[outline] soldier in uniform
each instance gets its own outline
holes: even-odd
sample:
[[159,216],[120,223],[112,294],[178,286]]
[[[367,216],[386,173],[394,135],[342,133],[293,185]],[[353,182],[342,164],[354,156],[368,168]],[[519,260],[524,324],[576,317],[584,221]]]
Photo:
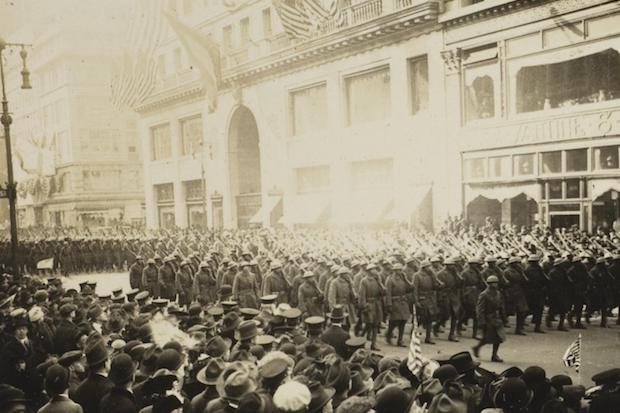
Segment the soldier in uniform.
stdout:
[[192,302],[194,298],[193,294],[194,276],[194,271],[191,266],[191,264],[188,260],[184,260],[181,264],[180,268],[177,273],[176,282],[176,286],[179,296],[179,305],[184,306],[188,306]]
[[350,273],[349,269],[345,267],[341,267],[337,273],[337,277],[329,284],[327,293],[329,306],[331,310],[337,305],[342,305],[348,312],[348,322],[345,327],[349,327],[355,325],[356,320],[355,305],[357,298],[355,295],[353,288],[353,283],[349,277]]
[[424,326],[426,333],[425,343],[430,344],[436,344],[431,338],[432,324],[438,315],[437,296],[437,291],[442,285],[432,270],[431,264],[428,260],[424,260],[420,265],[420,270],[416,274],[414,280],[414,291],[417,315],[420,325]]
[[290,286],[282,271],[281,261],[275,260],[271,263],[270,269],[270,273],[264,278],[262,286],[262,296],[274,294],[278,295],[277,304],[288,303]]
[[480,295],[478,299],[477,310],[479,323],[480,327],[483,331],[483,335],[478,344],[472,348],[475,356],[479,357],[480,349],[486,344],[492,344],[493,347],[491,361],[496,362],[504,361],[499,357],[498,352],[500,345],[505,339],[504,325],[506,317],[505,313],[503,296],[499,290],[499,280],[495,275],[491,275],[486,281],[487,287]]
[[251,308],[258,308],[258,286],[254,275],[250,270],[250,263],[244,260],[241,264],[241,270],[235,277],[232,284],[233,296],[240,306],[240,307]]
[[164,259],[164,265],[159,268],[158,275],[159,288],[160,288],[159,294],[161,298],[166,299],[173,301],[176,299],[177,292],[176,287],[176,272],[173,263],[174,257],[169,256]]
[[148,259],[147,264],[144,268],[142,272],[142,288],[148,291],[151,297],[155,298],[159,298],[159,286],[158,269],[154,259]]
[[462,315],[459,326],[457,326],[457,330],[459,333],[462,329],[462,324],[467,322],[469,318],[473,318],[473,325],[472,338],[477,338],[478,322],[476,311],[476,307],[479,295],[486,287],[481,274],[481,262],[479,258],[472,257],[468,261],[467,265],[462,272],[461,277],[463,279],[462,300]]
[[570,298],[569,293],[572,288],[570,284],[565,270],[566,260],[563,258],[554,259],[554,265],[549,274],[550,281],[549,290],[550,307],[546,319],[546,326],[551,329],[551,320],[555,315],[559,315],[560,319],[557,328],[558,331],[569,331],[565,326],[566,314],[569,310],[570,304]]
[[586,295],[590,278],[587,269],[582,261],[583,256],[575,256],[573,259],[573,264],[567,274],[572,286],[572,300],[571,307],[568,317],[569,328],[585,329],[582,323],[583,308],[586,303]]
[[323,314],[323,306],[324,298],[323,294],[319,288],[316,279],[316,274],[310,271],[306,271],[303,276],[303,281],[298,290],[298,308],[302,311],[303,317],[322,316]]
[[521,266],[521,259],[518,257],[511,257],[508,262],[508,266],[504,272],[504,277],[507,282],[507,286],[505,292],[506,311],[507,315],[511,315],[516,314],[516,319],[515,334],[520,335],[525,335],[524,328],[525,319],[529,311],[525,291],[526,284],[528,280]]
[[193,289],[198,301],[203,305],[214,303],[217,299],[216,294],[217,289],[216,286],[216,280],[207,261],[199,263],[199,268],[194,277]]
[[376,343],[377,335],[382,321],[384,317],[383,312],[383,299],[385,295],[385,289],[380,280],[376,265],[371,263],[366,266],[366,272],[360,283],[358,294],[359,300],[359,305],[361,309],[361,316],[368,339],[371,343],[371,350],[378,350]]
[[142,275],[144,267],[144,262],[142,256],[136,256],[135,262],[130,266],[129,271],[129,277],[130,285],[132,289],[139,289],[139,290],[143,289],[142,279]]
[[616,325],[620,325],[620,254],[616,254],[612,256],[612,261],[608,268],[608,272],[610,273],[612,280],[612,284],[611,289],[613,293],[613,300],[610,309],[617,306],[619,311],[618,312],[618,316],[616,321]]
[[413,287],[408,281],[403,271],[403,266],[399,262],[392,265],[392,273],[388,276],[385,287],[386,293],[386,312],[389,318],[388,328],[386,334],[386,339],[388,344],[392,345],[392,335],[394,328],[398,328],[398,335],[397,346],[401,347],[405,347],[403,340],[404,328],[407,321],[412,316],[409,304],[409,294]]
[[459,341],[455,336],[456,327],[461,313],[461,296],[463,280],[457,269],[455,258],[449,258],[444,262],[445,266],[437,275],[438,280],[444,284],[437,294],[442,296],[444,310],[441,315],[441,319],[436,324],[436,329],[450,318],[450,329],[448,339],[450,341],[457,342]]
[[612,280],[606,265],[604,257],[601,257],[596,260],[595,266],[590,270],[590,274],[592,281],[590,284],[590,305],[587,311],[590,313],[598,310],[601,314],[601,319],[600,326],[607,329],[607,319],[612,297]]
[[544,308],[549,281],[549,279],[539,263],[540,259],[537,255],[530,255],[528,258],[528,264],[525,270],[525,274],[527,281],[525,290],[529,308],[532,313],[532,322],[535,327],[534,332],[539,333],[544,333],[541,327],[542,321],[542,315]]

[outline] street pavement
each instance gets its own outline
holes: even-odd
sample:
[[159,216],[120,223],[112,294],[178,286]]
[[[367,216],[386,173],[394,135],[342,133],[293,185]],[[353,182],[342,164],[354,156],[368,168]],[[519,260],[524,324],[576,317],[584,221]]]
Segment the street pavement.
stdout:
[[[620,367],[620,327],[615,325],[616,317],[609,319],[611,328],[605,329],[598,327],[598,319],[592,319],[592,325],[587,326],[587,330],[573,330],[566,332],[551,330],[546,334],[536,334],[532,332],[532,325],[526,328],[527,336],[518,336],[511,334],[513,327],[507,329],[507,341],[501,345],[499,353],[505,363],[490,363],[491,346],[486,346],[481,350],[480,359],[483,368],[499,373],[510,366],[517,366],[523,369],[532,365],[539,365],[547,371],[548,377],[558,374],[566,374],[572,377],[573,381],[588,386],[592,384],[591,377],[596,373],[611,367]],[[62,280],[66,288],[78,288],[79,283],[88,280],[97,281],[97,293],[102,294],[111,293],[113,289],[121,288],[125,291],[129,291],[128,272],[122,273],[86,274],[71,276]],[[467,329],[458,343],[447,341],[447,332],[441,334],[435,339],[436,345],[422,344],[422,355],[431,358],[443,358],[460,351],[469,350],[477,341],[471,338],[471,329]],[[582,336],[582,353],[581,378],[573,368],[564,367],[561,359],[565,351],[580,332]],[[383,353],[403,357],[407,355],[408,348],[388,346],[382,335],[378,343]],[[405,333],[409,337],[411,333],[409,324]],[[514,318],[509,321],[514,327]],[[408,345],[408,339],[404,341]]]

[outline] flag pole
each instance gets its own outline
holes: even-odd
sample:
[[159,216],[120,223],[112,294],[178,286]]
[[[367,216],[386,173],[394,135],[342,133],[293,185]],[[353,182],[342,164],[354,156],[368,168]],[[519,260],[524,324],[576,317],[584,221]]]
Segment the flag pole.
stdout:
[[581,373],[581,355],[583,354],[582,341],[582,335],[580,332],[578,336],[579,350],[579,356],[580,360],[579,361],[579,365],[577,369],[578,376],[577,381],[578,381],[578,385],[580,385],[582,384]]

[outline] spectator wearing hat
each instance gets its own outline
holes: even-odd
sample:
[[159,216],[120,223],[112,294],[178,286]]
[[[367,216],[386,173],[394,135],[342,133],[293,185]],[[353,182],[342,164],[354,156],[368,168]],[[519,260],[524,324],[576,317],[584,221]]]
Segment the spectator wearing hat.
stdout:
[[419,271],[415,274],[413,283],[414,289],[414,300],[416,307],[417,316],[421,325],[424,326],[426,332],[425,343],[430,344],[435,344],[431,337],[432,328],[432,324],[438,315],[437,290],[442,286],[431,268],[431,261],[425,260],[421,262]]
[[9,328],[11,334],[0,353],[0,381],[23,390],[30,399],[35,393],[34,373],[34,366],[32,358],[33,353],[32,342],[28,337],[29,321],[24,309],[22,313],[15,310],[11,314],[11,318]]
[[350,277],[351,273],[349,269],[345,267],[341,267],[337,272],[337,277],[329,284],[329,288],[326,292],[330,309],[332,309],[337,305],[342,306],[347,313],[344,322],[345,328],[348,332],[349,327],[356,324],[356,311],[355,307],[356,297],[353,287],[353,283]]
[[261,384],[264,390],[269,394],[273,396],[276,391],[279,387],[288,377],[290,365],[284,358],[270,358],[268,361],[259,365],[259,374],[262,380]]
[[291,291],[291,287],[282,270],[282,266],[279,260],[275,260],[271,262],[269,274],[264,278],[262,288],[262,296],[276,295],[276,305],[289,302],[289,292]]
[[145,290],[149,293],[151,297],[155,298],[159,298],[159,288],[158,269],[156,263],[154,259],[148,259],[145,267],[143,268],[141,281],[142,287]]
[[243,261],[240,266],[241,270],[236,275],[232,284],[232,290],[233,298],[239,303],[240,307],[244,307],[258,309],[258,304],[259,286],[255,275],[251,272],[249,262]]
[[218,398],[218,393],[216,387],[217,380],[224,369],[225,365],[221,359],[211,358],[203,368],[198,372],[196,377],[197,381],[205,386],[204,390],[192,399],[190,405],[190,413],[202,413],[210,401]]
[[294,380],[291,380],[279,386],[273,396],[273,402],[278,411],[284,413],[307,413],[312,397],[311,393],[306,385]]
[[130,413],[136,413],[138,410],[136,405],[134,396],[131,390],[134,382],[136,370],[134,362],[128,354],[122,353],[112,359],[109,375],[109,379],[114,383],[114,387],[102,399],[99,408],[101,412]]
[[367,336],[371,343],[371,350],[378,350],[376,343],[377,336],[381,323],[384,319],[383,308],[383,299],[385,295],[385,289],[381,281],[376,265],[371,263],[366,266],[366,275],[362,276],[359,286],[358,294],[359,304],[361,308],[361,316]]
[[[328,387],[323,386],[320,382],[315,380],[311,380],[308,386],[311,393],[311,400],[308,409],[308,413],[332,412],[333,410],[332,400],[336,392],[334,388]],[[345,403],[343,402],[341,405]]]
[[324,296],[318,286],[315,273],[307,270],[302,276],[302,282],[297,291],[297,295],[298,307],[304,317],[319,316],[323,316],[323,310]]
[[378,413],[408,413],[413,400],[406,392],[396,385],[389,385],[383,389],[377,394],[375,406],[375,411]]
[[492,354],[491,361],[498,362],[504,361],[499,357],[498,352],[501,343],[505,340],[504,323],[506,319],[504,303],[503,297],[499,289],[499,279],[494,275],[487,277],[487,287],[480,295],[478,300],[477,311],[480,328],[483,330],[483,335],[478,344],[472,348],[477,358],[480,350],[485,344],[492,344]]
[[334,388],[336,392],[332,400],[332,404],[335,409],[348,397],[348,393],[351,388],[350,378],[351,380],[351,373],[347,364],[340,359],[338,359],[328,367],[326,378],[327,385]]
[[73,400],[81,405],[85,413],[99,413],[99,405],[103,396],[111,390],[114,384],[108,377],[110,364],[107,350],[103,341],[99,340],[89,344],[85,350],[86,358],[86,366],[89,371],[88,377],[78,386],[73,395]]
[[66,368],[69,372],[69,395],[72,396],[74,392],[77,388],[81,382],[84,374],[85,373],[85,369],[81,362],[83,355],[82,350],[75,350],[66,353],[61,356],[58,360],[58,364]]
[[56,354],[63,354],[69,351],[78,349],[78,340],[81,334],[77,326],[74,322],[77,310],[76,306],[72,304],[65,304],[60,307],[59,312],[61,320],[57,325],[54,337],[54,348]]
[[142,278],[144,267],[144,262],[143,257],[138,255],[135,259],[135,262],[130,265],[129,270],[129,281],[131,289],[136,289],[140,290],[144,287],[142,283]]
[[70,399],[68,395],[69,387],[69,379],[70,373],[66,368],[58,364],[54,364],[48,368],[45,374],[45,390],[50,398],[49,402],[38,411],[38,413],[83,413],[82,407]]
[[32,356],[33,364],[38,364],[46,360],[50,354],[54,353],[54,345],[53,341],[54,337],[51,320],[47,319],[41,306],[35,305],[28,312],[28,318],[30,322],[29,336],[31,337],[33,354]]
[[392,335],[395,328],[398,328],[398,335],[397,346],[404,347],[403,339],[404,329],[407,320],[411,318],[410,299],[410,295],[412,291],[412,285],[406,278],[401,264],[397,263],[392,266],[392,270],[387,279],[385,287],[386,293],[385,301],[386,305],[386,312],[389,319],[388,328],[386,332],[386,337],[388,344],[392,345]]
[[333,347],[338,355],[344,359],[346,359],[348,355],[348,350],[346,344],[346,342],[350,337],[349,333],[341,326],[345,319],[346,319],[347,315],[343,306],[337,304],[332,307],[332,312],[328,314],[330,321],[330,326],[322,333],[320,337],[323,342]]
[[246,394],[241,397],[236,413],[275,413],[276,409],[271,398],[265,394],[259,391],[251,392]]
[[26,397],[24,392],[18,388],[12,386],[7,384],[0,384],[0,411],[8,413],[23,413],[27,412],[28,401]]
[[613,368],[596,374],[592,377],[592,381],[601,388],[593,395],[590,405],[589,413],[599,413],[616,411],[620,405],[620,391],[618,388],[618,383],[620,383],[620,368]]
[[504,380],[493,396],[493,405],[495,409],[492,408],[483,410],[483,413],[518,413],[527,412],[532,402],[533,392],[529,389],[521,378],[513,377],[509,377]]

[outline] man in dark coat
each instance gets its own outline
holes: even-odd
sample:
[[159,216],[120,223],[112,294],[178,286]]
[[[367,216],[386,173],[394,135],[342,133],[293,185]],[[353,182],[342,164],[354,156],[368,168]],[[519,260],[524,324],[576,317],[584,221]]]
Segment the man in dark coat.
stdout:
[[405,347],[403,340],[404,328],[406,323],[412,316],[409,304],[409,295],[413,287],[409,282],[404,274],[402,264],[396,263],[392,265],[392,271],[386,282],[385,288],[386,292],[386,312],[389,318],[388,328],[386,334],[386,339],[388,344],[392,345],[392,334],[395,328],[398,328],[398,335],[397,346],[401,347]]
[[139,289],[139,290],[143,289],[142,278],[144,266],[143,256],[137,256],[135,262],[130,266],[129,273],[129,277],[130,285],[132,289]]
[[57,326],[54,336],[54,346],[56,354],[63,354],[72,350],[76,350],[78,347],[77,343],[80,335],[80,331],[77,326],[73,321],[76,315],[77,307],[72,304],[65,304],[59,309],[61,320]]
[[542,315],[548,289],[549,279],[539,263],[540,259],[537,255],[530,255],[528,258],[528,264],[525,270],[525,275],[527,278],[526,288],[525,290],[529,308],[532,313],[532,321],[535,327],[534,331],[537,333],[544,333],[541,327],[542,321]]
[[461,274],[461,278],[463,279],[462,296],[462,316],[457,330],[459,333],[462,329],[462,324],[467,322],[471,317],[473,320],[473,325],[472,338],[477,338],[478,325],[478,321],[476,313],[476,307],[479,295],[486,287],[486,286],[481,274],[481,262],[479,258],[474,257],[469,259],[467,264]]
[[138,409],[136,405],[134,396],[132,391],[130,391],[134,382],[135,374],[135,367],[132,359],[128,354],[121,353],[112,360],[109,376],[110,380],[114,383],[114,387],[100,400],[99,413],[105,413],[109,412],[120,413],[137,413]]
[[371,350],[377,350],[376,341],[379,328],[384,316],[383,311],[383,299],[385,295],[385,289],[380,280],[376,265],[372,263],[366,266],[366,274],[360,282],[358,295],[362,318],[367,337],[371,343]]
[[520,335],[525,335],[524,328],[525,319],[529,311],[524,289],[528,280],[522,268],[521,259],[518,257],[511,257],[508,262],[508,266],[504,272],[504,278],[506,279],[507,285],[505,292],[506,310],[507,315],[511,315],[516,314],[516,319],[515,334]]
[[99,407],[102,399],[114,386],[113,382],[107,377],[109,370],[109,366],[108,353],[105,345],[101,339],[100,341],[90,344],[85,350],[88,369],[90,373],[86,379],[79,385],[72,396],[73,400],[82,406],[84,413],[100,413]]
[[582,257],[575,257],[573,260],[573,264],[567,274],[573,290],[571,295],[572,299],[571,305],[571,309],[568,316],[569,327],[573,327],[579,329],[585,329],[582,323],[583,308],[586,303],[588,289],[590,278],[588,271],[584,263],[581,261]]
[[302,313],[304,318],[314,316],[323,316],[323,307],[324,297],[322,292],[318,286],[315,273],[308,271],[306,271],[303,276],[303,281],[298,290],[298,307]]
[[451,257],[444,261],[445,267],[437,275],[438,280],[443,284],[442,288],[437,292],[442,298],[444,309],[442,312],[442,317],[436,324],[436,331],[440,328],[438,327],[450,318],[450,328],[448,340],[454,342],[460,341],[455,336],[456,328],[461,312],[461,296],[463,280],[457,268],[455,259]]
[[437,295],[437,290],[441,288],[441,283],[437,278],[432,269],[431,264],[428,260],[424,260],[420,265],[420,269],[414,278],[414,301],[416,306],[418,321],[426,329],[426,334],[425,343],[430,344],[436,344],[431,338],[432,324],[438,314]]
[[11,326],[13,333],[0,351],[0,381],[23,390],[29,398],[33,397],[36,390],[34,384],[34,367],[32,364],[32,344],[28,337],[29,322],[25,314],[13,318]]
[[590,302],[588,310],[589,314],[593,311],[600,311],[601,315],[600,327],[607,328],[607,318],[612,299],[612,279],[606,265],[605,258],[601,257],[596,260],[596,265],[591,269],[590,274],[592,281],[590,284]]
[[341,305],[336,305],[332,308],[332,312],[328,315],[331,321],[330,326],[325,330],[321,336],[321,340],[335,349],[337,354],[344,358],[348,357],[348,347],[346,346],[346,342],[351,336],[343,329],[342,324],[346,318],[345,308]]
[[144,268],[142,272],[142,285],[145,290],[149,292],[150,296],[154,298],[159,298],[159,294],[160,290],[159,286],[158,271],[155,260],[153,259],[148,259],[147,264]]
[[161,298],[167,299],[173,301],[176,299],[177,292],[176,287],[176,271],[172,262],[174,259],[171,257],[166,257],[164,260],[164,265],[159,269],[158,276],[159,285]]
[[503,296],[499,290],[499,280],[494,274],[486,279],[487,287],[480,295],[478,301],[477,309],[480,328],[483,330],[483,335],[479,342],[473,349],[475,356],[479,358],[479,350],[486,344],[492,344],[493,347],[491,361],[498,362],[504,361],[498,355],[499,346],[505,339],[504,326],[506,317],[505,313]]

